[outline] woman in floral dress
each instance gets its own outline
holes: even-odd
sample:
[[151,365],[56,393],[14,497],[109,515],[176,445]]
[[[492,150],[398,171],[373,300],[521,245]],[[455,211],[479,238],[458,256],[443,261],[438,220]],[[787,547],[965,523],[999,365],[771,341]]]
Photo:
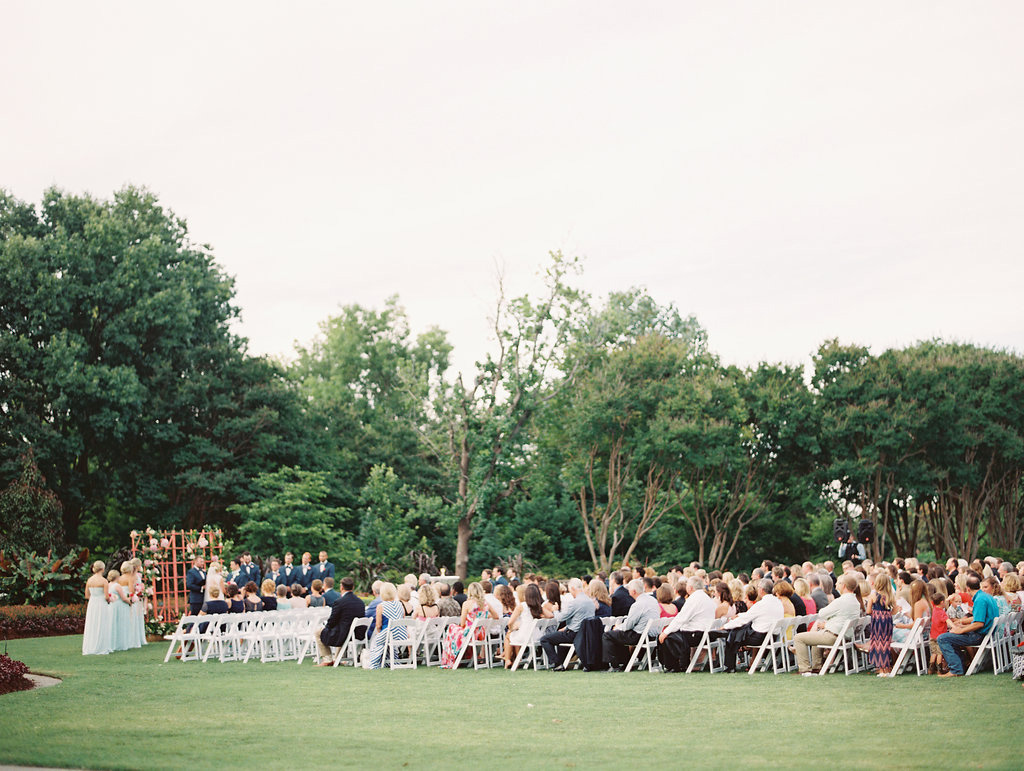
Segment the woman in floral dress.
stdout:
[[[483,588],[479,582],[473,582],[467,590],[467,601],[463,603],[460,623],[450,625],[443,638],[441,655],[443,668],[452,668],[462,648],[469,640],[471,627],[476,619],[488,617],[498,618],[497,612],[485,601]],[[483,628],[477,628],[476,638],[482,641],[484,633]]]

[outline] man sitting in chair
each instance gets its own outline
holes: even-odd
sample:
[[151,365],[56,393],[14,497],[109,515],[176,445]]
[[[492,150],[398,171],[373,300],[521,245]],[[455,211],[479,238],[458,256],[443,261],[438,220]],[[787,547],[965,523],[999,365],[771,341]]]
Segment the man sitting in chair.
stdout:
[[845,574],[839,578],[840,597],[817,611],[818,619],[813,630],[796,634],[793,639],[796,658],[799,672],[803,675],[813,675],[811,668],[820,669],[822,662],[822,653],[819,645],[833,645],[846,622],[860,617],[862,610],[859,594],[859,583],[855,575]]
[[595,616],[595,606],[593,600],[584,593],[584,586],[582,580],[578,578],[572,578],[569,582],[568,586],[572,599],[566,602],[562,611],[555,614],[555,618],[562,627],[560,630],[545,634],[540,640],[540,644],[549,661],[558,662],[553,671],[564,671],[563,660],[565,653],[558,647],[564,643],[574,642],[584,620]]
[[353,620],[364,617],[365,607],[362,601],[353,592],[354,582],[351,577],[347,576],[341,579],[341,596],[332,607],[330,616],[325,627],[317,633],[317,643],[321,659],[320,666],[333,666],[333,658],[330,648],[342,646],[347,638]]
[[694,646],[698,645],[705,629],[715,620],[717,604],[704,590],[704,581],[696,576],[688,579],[686,584],[687,596],[682,608],[660,635],[658,651],[659,660],[666,671],[683,672],[689,667],[691,650]]
[[628,646],[636,645],[649,621],[658,620],[661,615],[660,605],[654,595],[654,581],[652,577],[646,577],[642,579],[632,579],[627,586],[627,590],[634,600],[624,621],[611,630],[604,633],[602,640],[602,658],[604,663],[609,665],[614,670],[622,670],[628,661],[629,653]]
[[964,666],[959,654],[967,648],[978,646],[991,629],[994,622],[999,615],[999,608],[991,593],[995,590],[991,583],[998,583],[996,578],[988,578],[983,582],[975,572],[967,575],[967,587],[973,598],[972,615],[949,621],[952,631],[938,635],[937,644],[950,671],[938,677],[956,677],[964,675]]
[[776,622],[784,617],[784,609],[780,600],[772,593],[774,585],[771,579],[766,578],[759,581],[757,588],[757,600],[749,610],[736,616],[722,628],[728,632],[723,660],[726,672],[736,673],[736,659],[740,646],[759,646]]

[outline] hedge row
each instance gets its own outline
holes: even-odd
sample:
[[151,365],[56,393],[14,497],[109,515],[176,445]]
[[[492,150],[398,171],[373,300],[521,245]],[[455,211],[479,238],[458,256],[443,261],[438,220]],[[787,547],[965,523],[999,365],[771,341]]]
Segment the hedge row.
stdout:
[[82,634],[84,630],[86,604],[75,605],[60,605],[48,607],[26,605],[14,606],[0,606],[0,639],[13,639],[78,634]]

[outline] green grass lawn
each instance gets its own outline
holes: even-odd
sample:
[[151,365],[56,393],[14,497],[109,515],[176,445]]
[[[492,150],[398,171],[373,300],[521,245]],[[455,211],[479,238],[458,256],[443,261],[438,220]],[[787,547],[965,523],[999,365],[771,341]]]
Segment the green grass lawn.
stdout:
[[317,669],[308,663],[161,663],[167,647],[163,644],[101,657],[80,656],[80,635],[8,642],[8,653],[37,672],[63,678],[61,686],[0,696],[0,763],[95,768],[322,767],[613,768],[748,767],[1022,767],[1018,728],[1024,690],[1007,675],[949,679],[908,675],[888,681],[865,675],[807,678],[766,675],[691,675],[478,671]]

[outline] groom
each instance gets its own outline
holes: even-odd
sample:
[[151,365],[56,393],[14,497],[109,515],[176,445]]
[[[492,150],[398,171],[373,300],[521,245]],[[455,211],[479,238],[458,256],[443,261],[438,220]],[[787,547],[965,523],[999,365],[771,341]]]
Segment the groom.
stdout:
[[201,555],[193,560],[193,565],[187,572],[185,578],[190,615],[197,615],[200,611],[204,602],[204,591],[206,579],[205,560]]

